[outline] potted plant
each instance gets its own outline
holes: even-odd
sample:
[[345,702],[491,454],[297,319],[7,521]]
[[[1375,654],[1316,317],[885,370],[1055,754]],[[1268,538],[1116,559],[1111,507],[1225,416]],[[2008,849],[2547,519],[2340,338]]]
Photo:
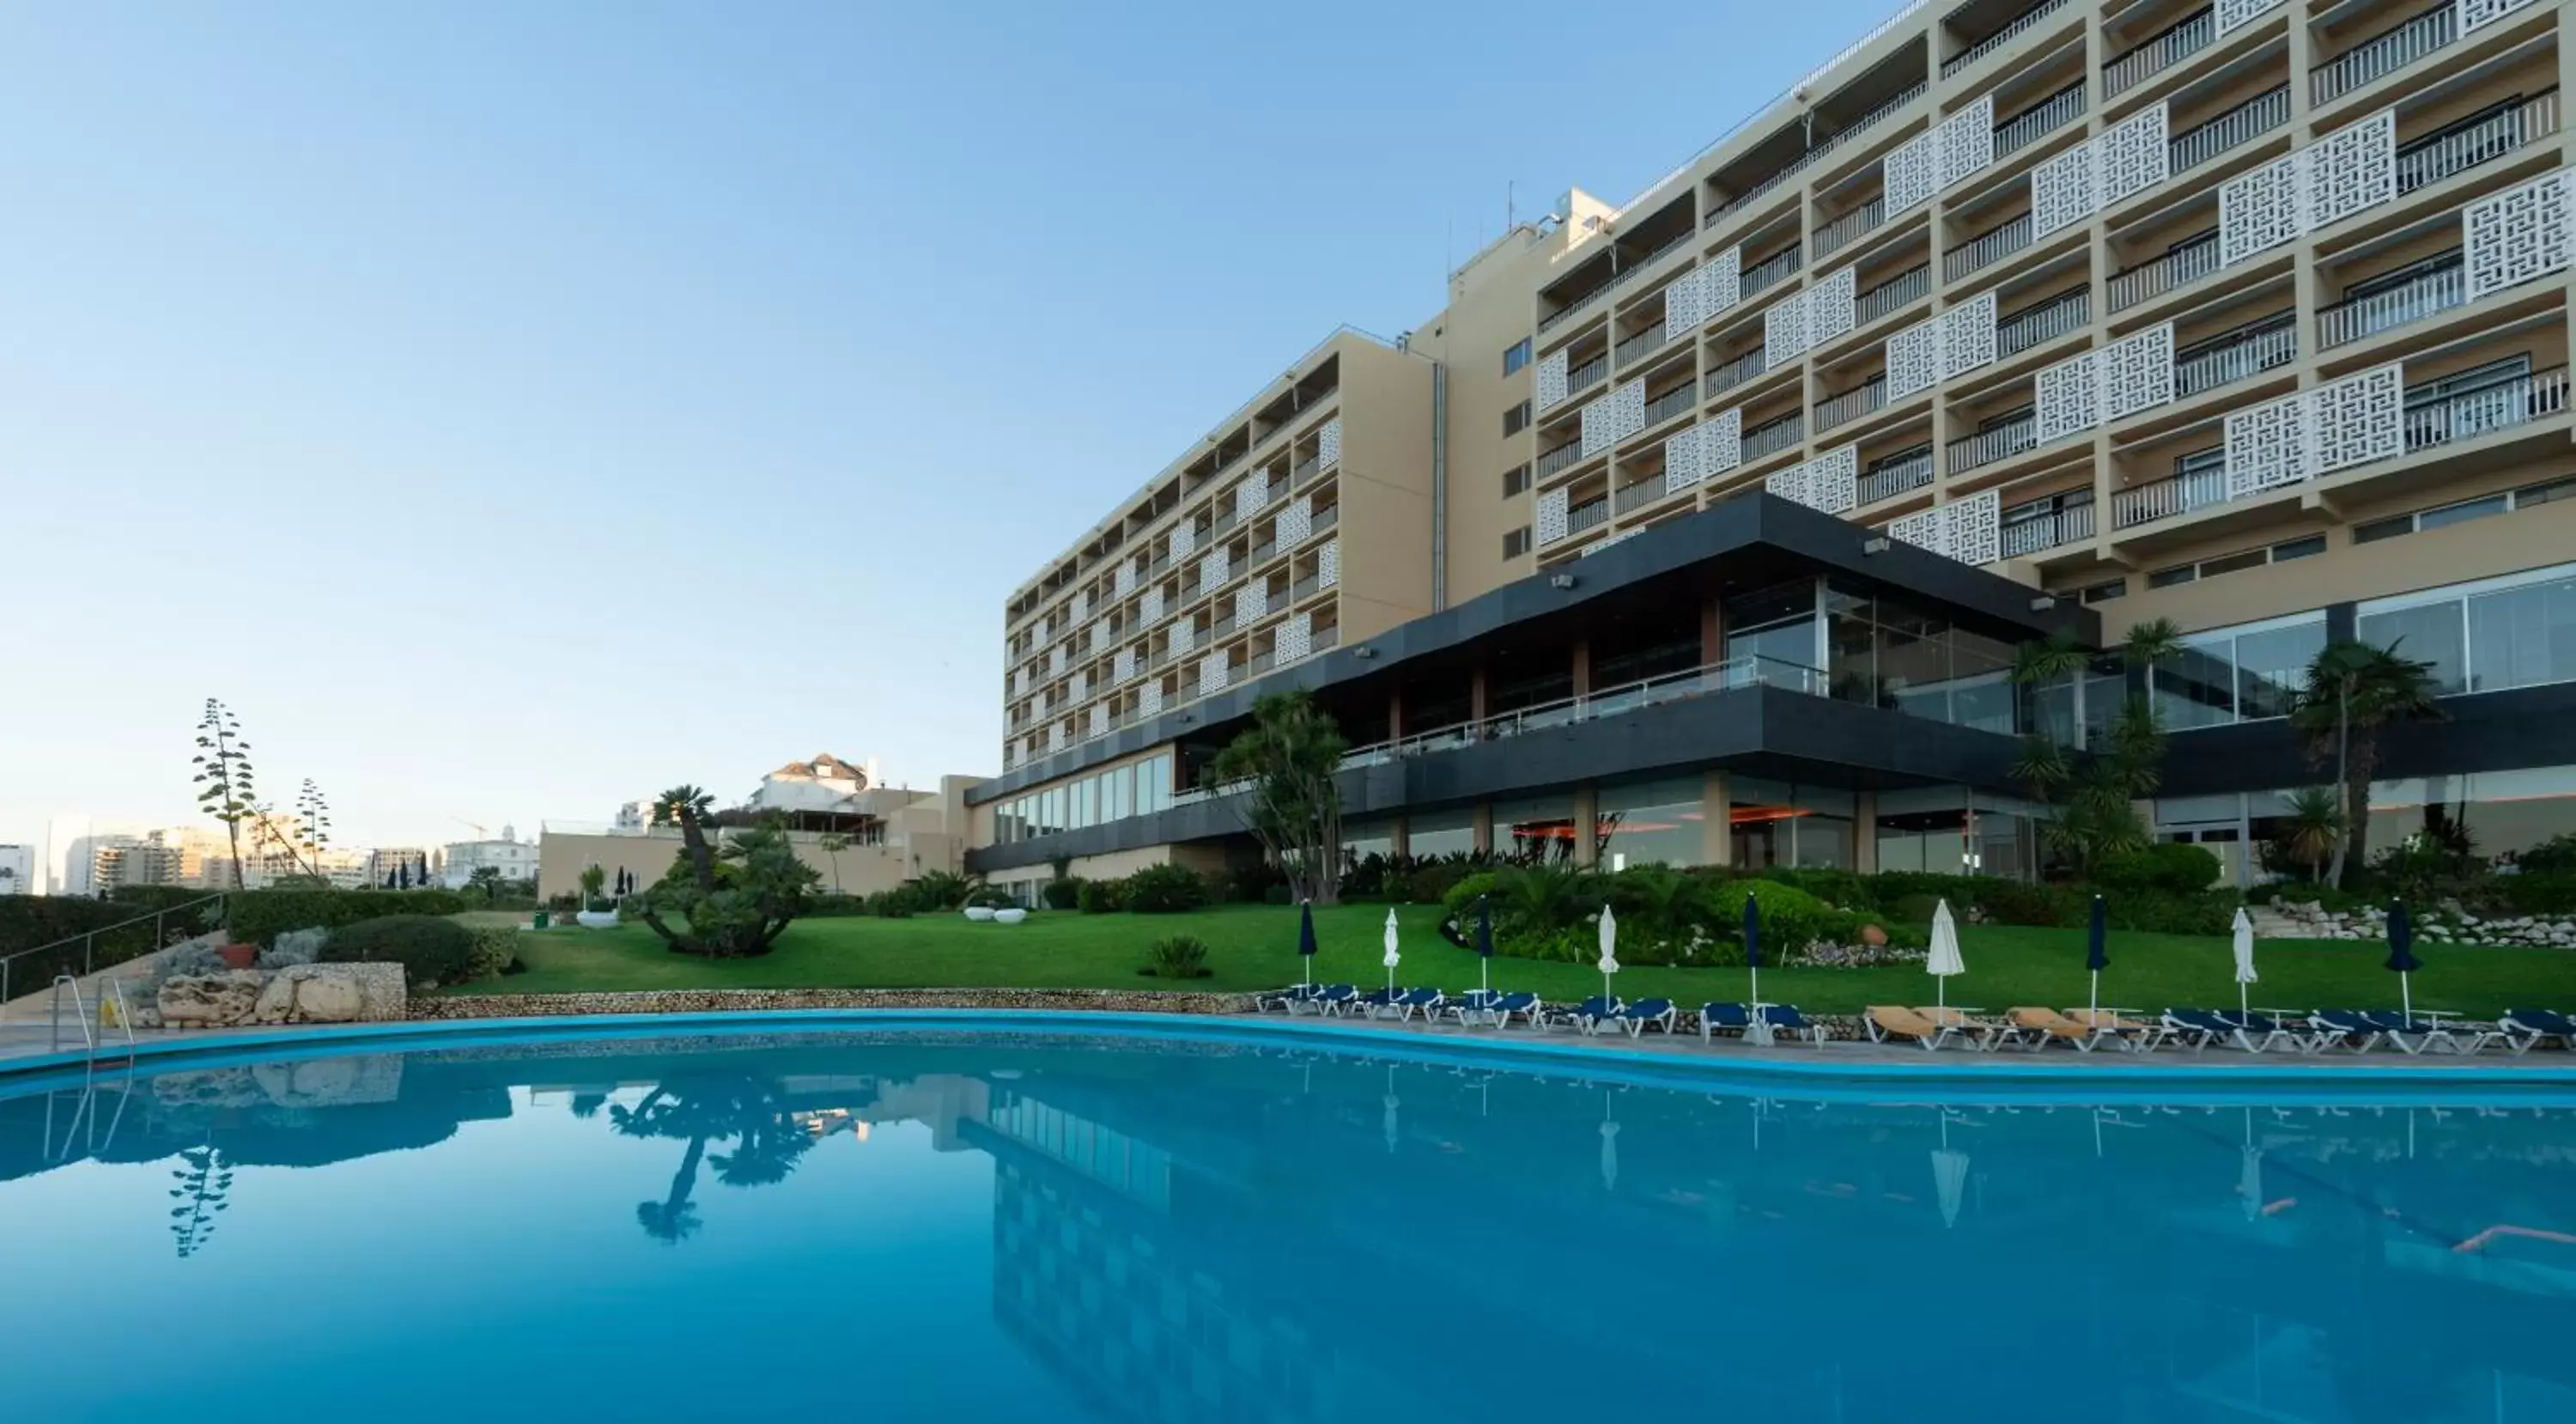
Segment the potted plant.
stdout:
[[259,955],[259,947],[253,943],[227,943],[219,947],[219,953],[226,969],[236,971],[251,970],[255,965]]
[[579,877],[582,897],[582,908],[576,915],[576,922],[586,928],[609,928],[621,923],[616,901],[603,893],[606,883],[606,874],[601,866],[595,864],[586,868]]

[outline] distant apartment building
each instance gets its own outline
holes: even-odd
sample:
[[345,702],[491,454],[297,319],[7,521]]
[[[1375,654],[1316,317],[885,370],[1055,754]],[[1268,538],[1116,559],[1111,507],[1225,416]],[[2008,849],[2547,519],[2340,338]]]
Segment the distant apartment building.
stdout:
[[38,856],[36,847],[24,844],[0,843],[0,895],[44,893],[45,887],[37,875]]
[[534,880],[539,872],[539,845],[536,841],[523,842],[516,840],[514,826],[504,824],[499,839],[452,842],[443,847],[441,883],[452,887],[465,885],[478,870],[489,868],[498,871],[503,880]]
[[391,878],[399,880],[407,876],[409,885],[419,887],[434,883],[435,867],[430,849],[422,846],[377,847],[367,853],[366,871],[369,884],[381,887]]
[[[1347,732],[1347,836],[1355,852],[1544,851],[1582,860],[2034,871],[2037,817],[2008,773],[2023,734],[2081,747],[2135,693],[2175,732],[2153,824],[2165,839],[2208,843],[2240,877],[2312,769],[2282,717],[2289,693],[2328,638],[2358,637],[2432,662],[2448,721],[2392,732],[2369,809],[2374,844],[2459,821],[2493,854],[2576,826],[2576,485],[2567,371],[2576,182],[2560,117],[2565,8],[2538,0],[2301,4],[2241,0],[1984,0],[1903,10],[1622,207],[1574,191],[1452,273],[1442,309],[1394,342],[1339,332],[1080,533],[1003,602],[1003,775],[975,789],[972,867],[1012,884],[1175,859],[1211,866],[1254,853],[1208,764],[1267,690],[1308,687]],[[2188,634],[2185,656],[2131,679],[2111,662],[2040,688],[2011,681],[2015,645],[2059,634],[2108,649],[2135,623],[2169,617]]]

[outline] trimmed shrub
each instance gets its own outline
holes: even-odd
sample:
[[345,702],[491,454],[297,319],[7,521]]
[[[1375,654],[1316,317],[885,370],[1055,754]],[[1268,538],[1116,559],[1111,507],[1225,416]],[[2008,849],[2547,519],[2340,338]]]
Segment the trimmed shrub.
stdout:
[[1273,887],[1285,888],[1285,875],[1275,867],[1261,862],[1230,864],[1211,888],[1224,903],[1253,904],[1270,903],[1267,896]]
[[399,914],[358,921],[339,928],[323,951],[324,963],[390,962],[403,964],[410,986],[419,990],[462,981],[467,975],[474,948],[474,934],[453,920],[422,914]]
[[2217,884],[2223,870],[2217,856],[2201,845],[2160,841],[2134,853],[2107,858],[2098,868],[2094,878],[2105,892],[2151,892],[2174,895],[2195,895]]
[[[1716,888],[1711,911],[1717,933],[1732,950],[1731,962],[1742,963],[1742,927],[1744,898],[1749,894],[1759,910],[1765,956],[1801,949],[1831,934],[1837,923],[1833,911],[1815,896],[1795,886],[1764,878],[1750,878]],[[1841,918],[1856,925],[1856,915]]]
[[471,940],[464,973],[467,979],[476,980],[499,976],[507,972],[517,958],[516,929],[509,925],[483,925],[468,927]]
[[1044,908],[1055,910],[1073,910],[1078,907],[1084,880],[1072,877],[1059,877],[1046,883],[1040,891],[1040,902]]
[[2495,897],[2504,909],[2519,915],[2560,915],[2576,912],[2576,873],[2564,872],[2535,873],[2527,868],[2519,874],[2495,877],[2492,887]]
[[280,933],[271,945],[258,956],[257,963],[260,968],[277,969],[315,963],[331,938],[331,931],[322,927]]
[[1789,885],[1805,892],[1824,904],[1852,910],[1873,909],[1878,905],[1876,892],[1869,878],[1847,870],[1827,868],[1802,868],[1773,866],[1760,871],[1760,878]]
[[873,892],[863,899],[865,914],[883,918],[909,918],[915,913],[914,897],[901,888]]
[[1294,903],[1293,892],[1287,884],[1275,884],[1268,887],[1263,893],[1263,903],[1274,906],[1284,906]]
[[[148,916],[131,925],[119,923],[139,918],[136,905],[64,896],[0,895],[0,956],[99,931],[87,955],[80,941],[61,946],[49,954],[20,957],[9,966],[8,992],[14,996],[42,988],[54,975],[67,972],[78,974],[131,960],[161,947],[153,942],[153,922]],[[163,929],[170,940],[184,939],[200,931],[195,924],[166,924]]]
[[1450,890],[1469,876],[1483,871],[1484,867],[1464,859],[1426,863],[1418,866],[1403,878],[1401,889],[1403,903],[1426,904],[1444,903]]
[[996,887],[979,887],[967,893],[962,900],[962,908],[974,908],[979,907],[997,909],[1013,907],[1017,903],[1009,893]]
[[1184,934],[1166,937],[1155,941],[1148,949],[1148,965],[1139,973],[1167,979],[1189,979],[1207,977],[1213,972],[1206,967],[1209,947],[1198,937]]
[[867,914],[870,897],[835,893],[808,896],[798,917],[847,917]]
[[2115,930],[2194,935],[2217,936],[2228,934],[2238,901],[2233,891],[2204,891],[2188,895],[2148,890],[2106,894],[2106,922]]
[[320,889],[273,889],[240,892],[229,899],[228,928],[237,941],[268,945],[281,933],[306,928],[335,929],[373,918],[400,916],[446,916],[481,907],[478,900],[455,890],[429,889],[407,891]]
[[1889,914],[1896,920],[1909,925],[1928,926],[1937,914],[1942,897],[1920,892],[1899,895],[1887,906]]
[[2513,858],[2522,875],[2555,875],[2576,872],[2576,833],[2561,833],[2518,853]]
[[1144,914],[1177,913],[1201,908],[1207,901],[1207,887],[1199,875],[1184,866],[1169,863],[1147,867],[1132,874],[1124,881],[1123,898],[1127,910]]

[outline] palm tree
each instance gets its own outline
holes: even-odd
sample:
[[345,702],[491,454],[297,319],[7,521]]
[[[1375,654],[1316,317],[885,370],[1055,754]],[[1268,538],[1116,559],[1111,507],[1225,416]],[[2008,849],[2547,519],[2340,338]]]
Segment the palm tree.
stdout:
[[2298,788],[2287,797],[2286,832],[2282,843],[2290,856],[2309,868],[2311,881],[2322,881],[2324,863],[2333,856],[2342,841],[2343,817],[2338,791],[2330,787]]
[[713,855],[704,833],[704,827],[713,818],[714,796],[692,785],[683,784],[669,789],[657,797],[652,807],[650,823],[655,826],[674,825],[681,830],[686,853],[691,861],[693,871],[702,881],[711,882],[713,877]]
[[1244,783],[1237,810],[1249,831],[1261,842],[1268,859],[1286,873],[1294,899],[1322,905],[1337,904],[1341,806],[1337,778],[1348,743],[1333,718],[1303,689],[1264,695],[1255,704],[1251,726],[1236,736],[1209,765],[1208,776],[1216,784]]
[[2379,730],[2394,722],[2441,720],[2430,663],[2401,656],[2397,639],[2383,649],[2355,639],[2333,640],[2318,652],[2292,702],[2291,723],[2307,740],[2310,759],[2319,766],[2332,765],[2343,836],[2328,872],[2328,882],[2341,886],[2347,867],[2364,859],[2367,851],[2367,793],[2377,765]]
[[2183,636],[2177,624],[2170,618],[2157,618],[2134,624],[2123,638],[2121,654],[2131,668],[2147,669],[2178,656],[2184,649]]
[[837,856],[852,844],[851,836],[838,832],[826,832],[818,837],[817,846],[828,856],[832,871],[834,896],[843,894],[838,871]]

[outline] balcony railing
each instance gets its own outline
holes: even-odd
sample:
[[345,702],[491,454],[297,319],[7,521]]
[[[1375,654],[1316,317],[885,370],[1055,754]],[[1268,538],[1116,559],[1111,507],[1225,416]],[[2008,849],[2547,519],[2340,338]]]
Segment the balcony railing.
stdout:
[[1867,505],[1929,485],[1934,477],[1932,451],[1928,445],[1917,450],[1903,453],[1880,461],[1858,478],[1856,490],[1858,504]]
[[1883,375],[1870,379],[1861,386],[1831,397],[1815,406],[1814,429],[1821,432],[1882,409],[1886,403],[1886,381]]
[[1928,293],[1930,266],[1927,261],[1860,294],[1855,300],[1855,320],[1857,326],[1866,326],[1907,305],[1922,298]]
[[2105,97],[2118,95],[2209,46],[2216,36],[2213,6],[2201,10],[2107,62],[2103,68]]
[[2111,275],[2107,285],[2107,306],[2115,313],[2174,290],[2218,270],[2222,264],[2220,237],[2215,230],[2177,245],[2161,256]]
[[2023,309],[2000,320],[1997,327],[1998,358],[2008,357],[2089,325],[2089,290],[2081,287]]
[[1691,409],[1698,401],[1696,381],[1688,382],[1649,401],[1645,409],[1646,426],[1651,427]]
[[2021,557],[2091,538],[2095,531],[2095,508],[2089,503],[2061,507],[2039,515],[2003,524],[2000,531],[2002,551],[2005,557]]
[[2358,89],[2453,44],[2459,37],[2457,5],[2445,5],[2418,15],[2312,69],[2312,102],[2323,104]]
[[1624,284],[1650,268],[1661,258],[1696,235],[1697,228],[1686,226],[1641,257],[1628,259],[1613,276],[1610,285],[1614,288]]
[[1251,550],[1248,561],[1249,566],[1258,566],[1279,553],[1279,546],[1275,539],[1270,542],[1257,545]]
[[2216,117],[2173,137],[2169,146],[2170,171],[2176,175],[2288,124],[2291,102],[2287,83],[2254,97]]
[[1767,352],[1758,347],[1744,355],[1712,369],[1707,379],[1709,395],[1713,396],[1764,374],[1767,369]]
[[1800,267],[1800,250],[1795,244],[1774,256],[1739,272],[1739,300],[1745,300],[1796,273]]
[[1796,175],[1922,96],[1929,86],[1918,82],[1877,105],[1852,123],[1839,130],[1781,168],[1728,199],[1704,219],[1703,226],[1713,226],[1727,216],[1760,199]]
[[1320,456],[1311,456],[1293,466],[1289,482],[1291,487],[1301,485],[1320,471]]
[[1945,448],[1945,467],[1953,474],[1997,462],[2035,448],[2035,415],[2023,413],[1968,436],[1950,441]]
[[1565,400],[1569,401],[1606,379],[1609,367],[1609,355],[1605,352],[1571,368],[1568,373]]
[[1613,506],[1615,513],[1623,516],[1638,508],[1655,501],[1668,492],[1662,475],[1653,477],[1621,487],[1614,493]]
[[1534,464],[1535,477],[1542,480],[1578,462],[1582,457],[1582,444],[1578,438],[1543,452],[1537,458]]
[[1838,217],[1818,229],[1813,242],[1816,257],[1820,260],[1883,225],[1886,220],[1885,202],[1883,197],[1871,199],[1861,207]]
[[2068,0],[2041,0],[2041,2],[2022,12],[1999,30],[1977,42],[1969,48],[1943,61],[1939,72],[1945,80],[1959,71],[1992,53],[2037,24],[2048,15],[2064,7]]
[[1945,280],[1954,281],[2028,247],[2032,241],[2032,216],[2025,213],[1946,251],[1943,256]]
[[1614,360],[1622,365],[1651,353],[1664,345],[1667,339],[1667,328],[1664,322],[1658,321],[1650,327],[1617,343],[1613,353]]
[[2214,466],[2178,474],[2113,493],[2113,527],[2121,530],[2221,503],[2226,501],[2226,479],[2223,467]]
[[2174,382],[2177,398],[2187,397],[2254,376],[2294,361],[2297,356],[2296,312],[2282,312],[2175,353]]
[[2433,316],[2439,312],[2463,305],[2467,300],[2464,263],[2456,249],[2445,265],[2425,271],[2402,285],[2358,297],[2321,309],[2317,317],[2318,347],[2328,350]]
[[1792,413],[1743,432],[1740,444],[1740,455],[1747,462],[1799,445],[1804,437],[1803,412]]
[[1610,505],[1607,496],[1595,498],[1583,504],[1570,508],[1567,515],[1566,536],[1570,537],[1606,523],[1610,516]]
[[1998,161],[2041,137],[2078,119],[2084,114],[2086,105],[2086,85],[2080,79],[1995,127],[1993,134],[1993,156]]
[[2559,128],[2559,94],[2554,88],[2507,110],[2450,126],[2402,145],[2396,154],[2397,188],[2402,195],[2510,154],[2542,138],[2555,135]]
[[2403,416],[2407,449],[2411,451],[2475,437],[2564,413],[2568,408],[2569,376],[2564,366],[2442,398],[2422,401],[2410,398]]
[[1536,329],[1539,333],[1544,334],[1564,322],[1586,311],[1608,294],[1610,287],[1607,282],[1602,286],[1579,298],[1557,311],[1541,318]]
[[1314,593],[1320,586],[1320,575],[1308,575],[1293,582],[1290,587],[1289,602],[1291,606],[1302,601]]
[[1337,646],[1339,642],[1338,624],[1313,629],[1310,635],[1310,646],[1313,651],[1320,652]]
[[1314,511],[1311,517],[1310,537],[1327,531],[1335,527],[1338,521],[1338,503]]

